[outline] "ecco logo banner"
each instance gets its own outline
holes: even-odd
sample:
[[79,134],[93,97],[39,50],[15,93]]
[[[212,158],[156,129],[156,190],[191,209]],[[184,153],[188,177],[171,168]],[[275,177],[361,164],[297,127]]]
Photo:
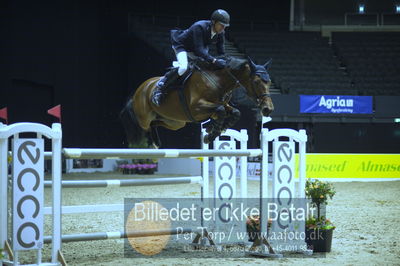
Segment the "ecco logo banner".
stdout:
[[371,114],[373,110],[372,96],[349,96],[327,95],[300,95],[300,113],[338,113],[361,114]]
[[[273,141],[273,159],[274,163],[273,175],[275,183],[273,190],[273,195],[279,214],[277,222],[274,226],[276,231],[284,231],[285,229],[294,230],[292,222],[293,216],[292,218],[287,210],[294,204],[295,195],[293,195],[295,187],[294,173],[295,171],[295,145],[293,141]],[[283,219],[282,217],[286,217],[288,219]]]
[[14,139],[13,144],[13,217],[13,250],[19,250],[38,249],[42,248],[43,240],[43,197],[44,163],[44,139]]
[[[231,199],[236,198],[236,157],[214,157],[215,168],[215,172],[216,176],[215,181],[215,193],[216,197],[215,202],[215,206],[218,211],[216,217],[216,225],[223,227],[233,222],[232,220],[231,213],[234,206],[232,204],[233,200]],[[217,140],[213,142],[215,146],[218,150],[231,150],[236,148],[236,142],[233,140],[227,141],[223,141]]]

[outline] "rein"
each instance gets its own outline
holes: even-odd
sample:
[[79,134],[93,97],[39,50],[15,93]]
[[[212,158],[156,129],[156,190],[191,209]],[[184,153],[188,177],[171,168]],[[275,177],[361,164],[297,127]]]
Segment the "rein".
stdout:
[[[264,93],[260,95],[257,95],[256,91],[254,90],[254,86],[251,86],[253,94],[256,96],[257,100],[261,100],[262,98],[267,97],[271,98],[271,94],[269,93]],[[228,74],[235,80],[236,84],[240,85],[238,86],[248,91],[249,91],[246,87],[242,85],[240,81],[228,70],[227,69]],[[262,72],[255,72],[255,76],[256,75],[259,73],[264,73]],[[252,83],[254,84],[254,80]]]
[[193,63],[193,65],[199,72],[205,76],[207,80],[213,84],[217,89],[222,89],[212,77],[207,73],[202,70],[197,64]]
[[[225,95],[222,100],[225,101],[226,99],[230,99],[233,90],[236,88],[240,87],[247,91],[249,91],[227,68],[226,71],[233,80],[234,80],[235,84],[232,90]],[[222,89],[211,75],[201,69],[197,64],[193,63],[193,65],[201,74],[205,76],[208,81],[215,87],[218,89]],[[258,101],[266,97],[272,98],[270,93],[263,93],[259,95],[258,96],[255,90],[254,91],[254,87],[255,86],[251,86],[252,92],[254,94]],[[253,74],[261,76],[262,72],[263,74],[265,72],[257,71]],[[253,85],[254,85],[254,81],[252,81]]]
[[[219,90],[220,90],[224,89],[220,86],[218,84],[213,77],[206,72],[204,71],[198,66],[194,63],[193,62],[194,67],[204,76],[205,76],[208,81],[215,87]],[[232,95],[232,91],[237,87],[234,87],[234,88],[224,95],[222,99],[223,102],[228,101],[229,101]],[[236,79],[236,84],[239,83],[239,84],[241,83],[237,80]],[[228,73],[230,73],[229,70]]]

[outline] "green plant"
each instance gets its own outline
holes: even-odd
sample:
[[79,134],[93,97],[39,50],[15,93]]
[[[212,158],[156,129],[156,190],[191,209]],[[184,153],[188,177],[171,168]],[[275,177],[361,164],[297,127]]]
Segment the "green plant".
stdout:
[[334,229],[336,228],[330,220],[325,218],[324,216],[321,216],[319,219],[314,217],[309,218],[306,222],[306,228],[311,229],[320,229],[327,230]]
[[306,195],[311,201],[313,206],[317,207],[317,217],[312,217],[307,220],[306,224],[308,228],[315,228],[328,229],[335,228],[331,222],[323,216],[321,216],[321,205],[327,205],[329,199],[332,199],[336,192],[332,183],[326,182],[321,181],[317,179],[313,180],[306,180],[306,186],[305,191]]

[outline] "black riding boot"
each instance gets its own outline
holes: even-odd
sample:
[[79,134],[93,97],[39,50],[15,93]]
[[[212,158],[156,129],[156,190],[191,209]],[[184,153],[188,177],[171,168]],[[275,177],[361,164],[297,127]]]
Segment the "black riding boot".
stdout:
[[165,97],[166,94],[169,86],[173,83],[179,78],[178,69],[179,68],[173,68],[164,75],[158,83],[153,93],[152,97],[152,101],[154,105],[159,106]]

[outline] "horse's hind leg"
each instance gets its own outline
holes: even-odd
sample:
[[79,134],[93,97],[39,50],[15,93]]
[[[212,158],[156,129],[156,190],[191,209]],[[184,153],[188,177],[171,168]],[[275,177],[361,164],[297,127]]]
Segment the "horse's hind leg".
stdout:
[[156,148],[159,148],[161,145],[161,141],[159,137],[158,130],[156,126],[151,126],[150,131],[150,135],[149,142],[152,142],[147,144],[152,145]]
[[158,127],[161,126],[171,130],[177,130],[185,126],[186,123],[184,122],[168,120],[155,120],[150,123],[149,139],[149,145],[153,145],[156,149],[157,148],[161,147],[161,141],[159,137],[158,131]]

